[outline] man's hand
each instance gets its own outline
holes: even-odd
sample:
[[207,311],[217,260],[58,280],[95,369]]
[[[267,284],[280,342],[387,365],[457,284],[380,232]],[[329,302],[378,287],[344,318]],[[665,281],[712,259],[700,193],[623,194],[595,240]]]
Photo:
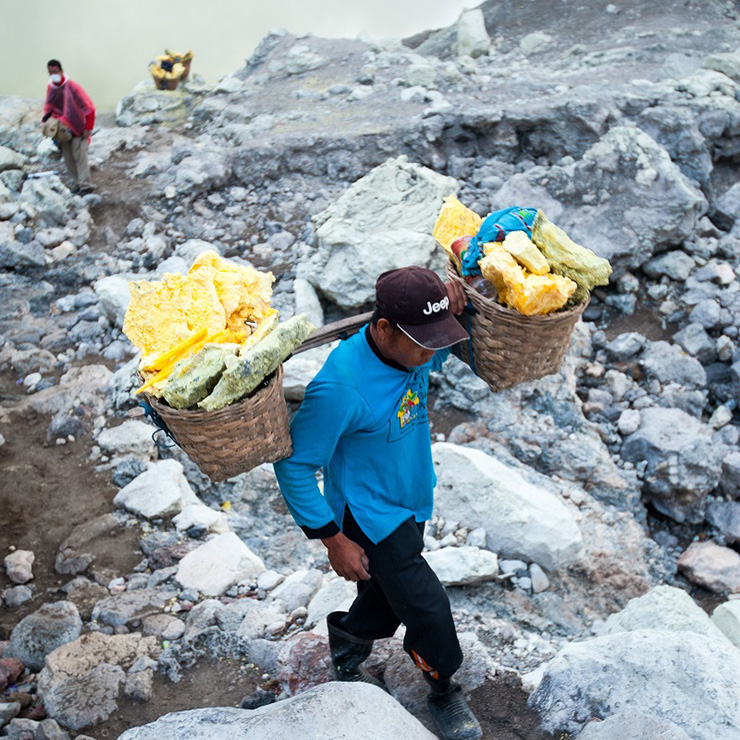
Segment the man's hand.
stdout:
[[466,294],[462,284],[458,281],[450,281],[445,283],[450,301],[450,310],[454,315],[458,315],[462,314],[468,302]]
[[321,539],[328,550],[329,561],[335,572],[346,580],[352,581],[369,580],[371,577],[367,570],[369,566],[369,561],[363,549],[357,544],[340,532],[332,537]]

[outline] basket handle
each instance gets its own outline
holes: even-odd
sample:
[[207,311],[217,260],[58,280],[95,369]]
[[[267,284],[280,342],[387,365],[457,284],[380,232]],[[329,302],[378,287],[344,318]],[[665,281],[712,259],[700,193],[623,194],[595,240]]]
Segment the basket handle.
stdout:
[[346,318],[326,325],[315,330],[303,343],[293,350],[293,354],[297,354],[331,342],[337,339],[345,339],[354,334],[371,319],[373,312],[369,312]]

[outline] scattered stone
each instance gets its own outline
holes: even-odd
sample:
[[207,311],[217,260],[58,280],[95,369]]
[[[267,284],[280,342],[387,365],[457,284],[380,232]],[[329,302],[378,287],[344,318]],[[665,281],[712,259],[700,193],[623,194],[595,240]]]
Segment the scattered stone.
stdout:
[[16,657],[31,669],[36,670],[43,668],[45,659],[52,651],[78,638],[82,628],[82,621],[74,604],[68,601],[60,601],[50,604],[46,604],[20,621],[11,632],[9,644],[4,654],[10,657]]
[[35,560],[35,556],[33,552],[28,550],[17,550],[4,558],[4,564],[6,573],[11,582],[18,584],[24,584],[33,579],[32,567]]
[[729,548],[721,546],[713,542],[696,542],[689,546],[678,560],[678,568],[694,583],[714,592],[740,593],[740,554]]

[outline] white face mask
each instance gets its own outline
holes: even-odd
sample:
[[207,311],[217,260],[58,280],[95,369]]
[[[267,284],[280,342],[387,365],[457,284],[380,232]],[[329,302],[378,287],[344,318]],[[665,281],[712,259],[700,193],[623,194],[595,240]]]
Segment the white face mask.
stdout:
[[58,84],[61,82],[62,78],[63,77],[59,74],[52,74],[50,77],[50,81],[53,83]]

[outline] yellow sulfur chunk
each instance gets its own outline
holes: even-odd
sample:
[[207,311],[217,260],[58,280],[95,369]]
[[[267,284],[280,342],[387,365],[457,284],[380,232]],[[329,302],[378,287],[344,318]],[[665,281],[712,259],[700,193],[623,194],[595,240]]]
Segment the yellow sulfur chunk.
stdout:
[[250,267],[243,266],[223,258],[211,249],[198,256],[190,269],[189,276],[206,275],[213,285],[225,312],[227,328],[238,332],[243,330],[247,321],[259,323],[271,312],[270,304],[274,277],[271,272],[265,273]]
[[517,261],[535,275],[544,275],[551,271],[547,261],[544,256],[524,231],[514,231],[507,234],[502,244],[504,249],[510,253]]
[[455,263],[459,265],[459,261],[453,253],[451,247],[452,243],[461,236],[474,236],[478,231],[483,219],[477,214],[463,205],[458,199],[451,195],[444,198],[444,203],[439,213],[433,232],[433,236]]
[[123,332],[143,353],[142,367],[148,367],[152,361],[192,337],[194,333],[205,329],[209,334],[226,328],[225,312],[213,283],[206,274],[184,276],[177,274],[165,274],[161,281],[133,281],[129,283],[131,299],[124,321]]
[[279,322],[279,312],[275,309],[270,309],[269,313],[258,325],[251,336],[250,336],[243,342],[239,352],[240,355],[243,355],[245,351],[260,341],[276,328]]
[[483,276],[495,285],[500,302],[524,315],[540,315],[550,313],[564,306],[577,287],[576,283],[568,278],[553,274],[537,275],[530,273],[519,265],[512,255],[499,244],[493,242],[487,255],[480,263]]
[[193,335],[161,355],[147,362],[147,364],[140,367],[141,371],[158,371],[169,364],[170,360],[182,356],[187,350],[191,349],[207,336],[207,328],[203,327]]

